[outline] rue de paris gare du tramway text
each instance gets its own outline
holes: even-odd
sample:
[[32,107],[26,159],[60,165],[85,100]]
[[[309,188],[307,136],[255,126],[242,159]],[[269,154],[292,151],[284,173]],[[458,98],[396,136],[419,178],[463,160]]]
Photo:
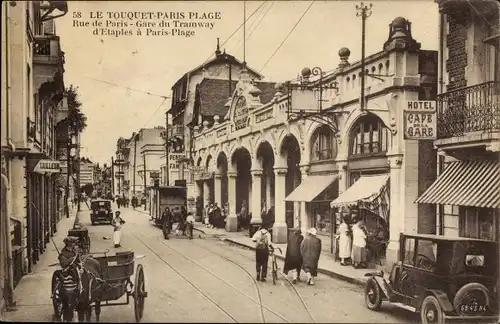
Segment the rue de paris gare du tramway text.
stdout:
[[[73,12],[73,27],[95,27],[94,32],[95,35],[113,36],[130,36],[134,34],[131,28],[137,28],[136,35],[155,36],[181,36],[190,37],[195,35],[195,28],[213,29],[216,20],[220,20],[222,16],[221,12],[123,12],[109,11],[107,12],[96,11],[88,13],[88,16],[84,17],[81,12]],[[87,19],[90,18],[90,21],[79,19]]]

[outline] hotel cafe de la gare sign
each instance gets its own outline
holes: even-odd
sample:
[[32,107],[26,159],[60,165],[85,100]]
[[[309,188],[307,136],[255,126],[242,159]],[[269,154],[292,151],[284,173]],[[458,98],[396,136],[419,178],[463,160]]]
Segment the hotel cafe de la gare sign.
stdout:
[[407,101],[404,110],[404,139],[413,140],[432,140],[436,139],[437,129],[437,121],[436,123],[437,116],[436,101],[429,101],[415,100],[413,101]]

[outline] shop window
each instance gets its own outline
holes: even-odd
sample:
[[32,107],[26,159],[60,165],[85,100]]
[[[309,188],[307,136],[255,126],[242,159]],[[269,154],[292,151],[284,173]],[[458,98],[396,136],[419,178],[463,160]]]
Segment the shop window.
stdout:
[[336,154],[335,145],[335,141],[333,133],[328,126],[323,126],[318,129],[316,133],[313,137],[312,154],[312,161],[316,161],[329,160],[334,158]]
[[460,231],[460,236],[464,237],[481,239],[490,240],[497,240],[495,230],[496,225],[495,222],[495,213],[493,209],[489,208],[464,207],[460,209],[460,226],[459,233]]
[[387,152],[388,146],[388,130],[379,118],[372,114],[365,115],[359,119],[354,127],[350,137],[350,148],[349,152],[350,156],[370,155]]

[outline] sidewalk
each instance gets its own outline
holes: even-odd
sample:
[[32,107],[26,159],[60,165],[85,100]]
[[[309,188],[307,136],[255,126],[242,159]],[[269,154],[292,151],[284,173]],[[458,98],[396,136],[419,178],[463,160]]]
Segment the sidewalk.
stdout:
[[[355,269],[351,266],[341,266],[340,263],[335,261],[333,257],[329,252],[329,248],[330,244],[329,243],[327,253],[323,247],[318,266],[318,272],[331,277],[339,279],[362,286],[366,283],[367,277],[364,276],[367,272],[374,271],[373,269]],[[255,244],[248,235],[248,231],[242,232],[228,232],[224,229],[213,229],[205,227],[206,226],[201,223],[196,222],[194,228],[195,230],[210,236],[216,237],[230,244],[234,244],[238,246],[255,250]],[[284,255],[277,254],[276,257],[281,260],[284,260],[287,244],[273,244],[273,245],[282,249]],[[317,235],[322,240],[322,244],[326,240],[330,240],[329,236]]]
[[[15,289],[14,294],[16,305],[12,308],[7,310],[1,314],[1,320],[28,321],[35,319],[43,321],[51,321],[52,317],[46,318],[37,318],[34,314],[38,315],[41,309],[49,307],[52,308],[50,296],[51,294],[51,284],[52,274],[56,267],[51,267],[50,265],[58,262],[58,253],[53,243],[57,244],[57,249],[61,250],[64,246],[63,239],[67,236],[68,230],[72,228],[77,217],[77,209],[73,207],[70,218],[63,217],[57,224],[57,231],[48,243],[45,251],[40,257],[38,263],[34,265],[31,272],[23,276]],[[50,316],[53,313],[49,312]]]

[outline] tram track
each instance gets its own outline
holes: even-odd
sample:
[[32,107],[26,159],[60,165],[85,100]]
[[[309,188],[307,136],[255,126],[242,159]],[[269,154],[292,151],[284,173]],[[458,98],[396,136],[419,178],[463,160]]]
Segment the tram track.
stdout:
[[[316,322],[310,310],[302,296],[298,290],[295,286],[289,279],[288,277],[279,271],[278,272],[278,273],[289,285],[293,290],[301,302],[305,310],[312,321],[313,323],[317,323]],[[212,250],[200,245],[201,244],[193,243],[196,245],[201,248],[222,258],[236,265],[242,269],[256,282],[252,275],[243,267],[234,261],[219,253],[215,252]],[[247,260],[254,262],[254,260],[240,253],[237,253],[238,255]],[[260,289],[259,291],[259,297],[260,295]],[[257,289],[259,289],[258,286],[257,284]]]
[[149,250],[160,260],[164,263],[193,288],[197,291],[209,301],[214,305],[222,312],[233,321],[238,324],[238,321],[215,301],[206,294],[194,284],[179,271],[167,262],[156,252],[138,236],[134,233],[131,230],[127,232],[131,234]]
[[[288,323],[292,322],[286,318],[286,316],[282,315],[266,306],[263,305],[262,296],[258,283],[250,272],[243,266],[231,259],[221,254],[192,241],[193,244],[202,249],[212,254],[216,255],[220,258],[233,264],[245,272],[246,275],[251,279],[254,284],[258,298],[258,301],[253,298],[222,278],[183,253],[174,248],[163,240],[160,240],[161,243],[187,260],[196,265],[205,271],[206,271],[238,292],[251,300],[255,303],[260,306],[260,316],[262,323],[266,323],[264,312],[264,309],[272,313],[286,322]],[[286,281],[300,301],[309,318],[310,318],[313,323],[316,323],[315,319],[301,294],[292,282],[282,273],[278,270],[278,274]],[[241,257],[254,263],[254,260],[240,253],[236,253]],[[151,234],[147,234],[151,237],[157,238]]]
[[[230,262],[235,265],[239,268],[243,270],[252,281],[257,292],[258,300],[250,296],[212,271],[191,258],[187,256],[183,253],[167,244],[164,240],[160,240],[159,242],[185,259],[194,264],[227,285],[259,306],[259,313],[262,323],[266,323],[266,321],[264,313],[264,309],[268,311],[273,314],[287,323],[291,323],[292,321],[282,314],[264,305],[263,306],[261,293],[257,282],[250,272],[240,265],[232,260],[221,255],[215,252],[209,250],[205,248],[198,244],[194,244],[201,248]],[[147,248],[151,250],[151,248],[145,244],[142,240],[139,239],[140,242],[148,247]],[[153,238],[158,238],[148,233],[147,235]],[[171,268],[174,268],[169,264],[167,265]],[[133,232],[132,234],[137,237]],[[164,260],[161,261],[165,262]]]

